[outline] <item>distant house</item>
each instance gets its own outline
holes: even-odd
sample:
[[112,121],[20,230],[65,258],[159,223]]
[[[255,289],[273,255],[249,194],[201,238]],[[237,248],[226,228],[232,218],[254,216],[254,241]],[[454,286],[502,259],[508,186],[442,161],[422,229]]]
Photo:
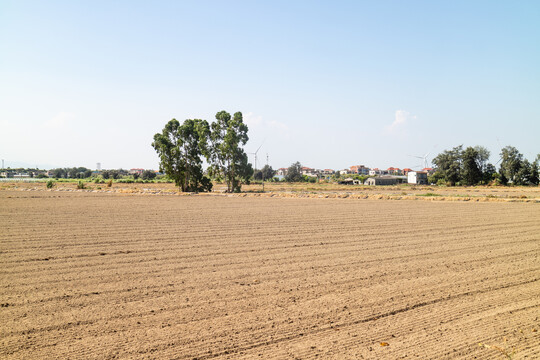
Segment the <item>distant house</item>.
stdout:
[[344,169],[339,171],[340,175],[346,175],[350,173],[350,170],[348,169]]
[[142,174],[144,171],[144,169],[140,168],[133,168],[129,170],[129,174],[135,174],[142,175]]
[[370,169],[365,167],[364,165],[354,165],[349,167],[350,171],[351,174],[368,175]]
[[411,184],[428,184],[428,173],[425,171],[410,171],[412,172],[408,172],[407,179],[408,177],[408,183]]
[[406,177],[404,176],[379,176],[375,177],[372,177],[367,179],[364,183],[366,185],[392,185],[401,184],[406,182]]
[[428,175],[431,175],[436,171],[432,168],[425,168],[421,170],[428,173]]
[[286,168],[279,168],[276,172],[276,174],[279,178],[279,176],[283,176],[283,177],[287,175],[288,169]]
[[314,177],[318,176],[318,174],[317,170],[312,168],[306,167],[302,167],[301,170],[302,175],[305,175],[310,177]]
[[13,178],[18,179],[30,178],[31,177],[30,174],[26,173],[17,173],[13,175]]
[[322,169],[322,174],[325,175],[330,175],[334,174],[334,170],[332,169],[324,169],[323,171]]
[[408,173],[414,170],[410,169],[411,168],[404,168],[402,171],[403,175],[407,176]]
[[391,175],[401,175],[402,173],[401,169],[392,167],[391,167],[387,169],[388,174]]

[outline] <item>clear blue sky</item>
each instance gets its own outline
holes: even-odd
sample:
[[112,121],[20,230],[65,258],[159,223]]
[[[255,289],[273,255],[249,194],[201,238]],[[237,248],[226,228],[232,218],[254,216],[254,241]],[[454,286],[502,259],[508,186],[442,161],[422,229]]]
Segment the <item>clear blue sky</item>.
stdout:
[[151,145],[152,137],[171,119],[202,118],[211,121],[219,110],[242,111],[250,129],[246,152],[252,152],[263,143],[259,158],[269,154],[270,166],[285,167],[296,161],[311,167],[340,169],[357,163],[372,167],[416,167],[421,161],[407,155],[434,154],[460,144],[486,146],[496,162],[501,146],[514,145],[531,161],[540,150],[540,1],[228,1],[0,1],[0,157],[6,160],[6,166],[21,164],[44,166],[83,166],[94,168],[99,161],[104,168],[158,167],[158,159]]

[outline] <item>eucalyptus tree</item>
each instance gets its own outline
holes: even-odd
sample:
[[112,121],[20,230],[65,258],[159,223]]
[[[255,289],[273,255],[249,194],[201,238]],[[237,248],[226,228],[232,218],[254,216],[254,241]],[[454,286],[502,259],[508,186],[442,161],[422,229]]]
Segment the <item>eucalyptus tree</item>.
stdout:
[[243,147],[249,139],[248,134],[248,127],[243,121],[243,117],[241,112],[236,112],[232,117],[227,111],[221,111],[216,114],[216,121],[211,124],[210,142],[211,142],[209,159],[211,163],[210,172],[217,179],[224,180],[227,184],[227,192],[240,192],[242,183],[248,183],[253,171]]
[[486,184],[488,184],[497,177],[497,172],[496,168],[493,164],[489,163],[488,163],[485,168],[482,175],[483,177],[483,182]]
[[446,150],[439,154],[434,158],[432,162],[436,165],[437,171],[442,178],[453,187],[460,180],[461,176],[461,168],[462,156],[463,152],[462,145],[455,147],[451,150]]
[[210,191],[212,186],[211,180],[204,176],[202,168],[202,161],[201,156],[209,158],[208,140],[210,132],[210,128],[207,121],[199,119],[186,119],[182,125],[175,119],[171,119],[165,126],[162,132],[154,135],[154,140],[152,145],[158,154],[160,159],[160,171],[165,173],[170,178],[175,181],[176,186],[180,187],[182,191]]
[[523,156],[515,147],[511,146],[507,146],[502,149],[500,154],[501,158],[501,163],[499,171],[503,179],[504,179],[513,183],[518,183],[520,182],[517,176],[520,170],[523,165]]
[[486,171],[488,165],[488,161],[491,154],[489,150],[486,148],[482,146],[477,145],[477,146],[473,147],[477,154],[476,159],[477,165],[480,171],[483,173]]
[[[482,170],[483,164],[488,159],[484,159],[484,154],[480,154],[477,148],[467,147],[462,154],[462,161],[461,178],[465,185],[475,185],[479,183],[482,179]],[[489,151],[486,156],[489,157]]]
[[276,172],[271,166],[267,165],[265,165],[262,169],[258,170],[254,173],[253,178],[256,180],[272,180]]
[[300,162],[295,162],[288,167],[286,177],[285,175],[285,180],[289,182],[298,182],[302,181],[303,178],[302,173],[302,166]]
[[538,161],[534,161],[531,166],[530,178],[530,182],[534,185],[538,185],[540,181],[539,170],[539,166]]

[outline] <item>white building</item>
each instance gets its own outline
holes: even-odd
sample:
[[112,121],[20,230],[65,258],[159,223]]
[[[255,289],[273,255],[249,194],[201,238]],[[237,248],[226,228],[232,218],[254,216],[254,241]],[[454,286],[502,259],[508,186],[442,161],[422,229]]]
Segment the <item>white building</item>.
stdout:
[[30,175],[26,173],[17,173],[19,174],[15,174],[14,177],[15,178],[30,178]]
[[428,184],[428,173],[425,171],[412,171],[407,173],[409,174],[407,175],[409,184],[424,184],[424,185]]
[[284,177],[287,173],[288,172],[288,168],[279,168],[276,172],[276,176],[280,176]]

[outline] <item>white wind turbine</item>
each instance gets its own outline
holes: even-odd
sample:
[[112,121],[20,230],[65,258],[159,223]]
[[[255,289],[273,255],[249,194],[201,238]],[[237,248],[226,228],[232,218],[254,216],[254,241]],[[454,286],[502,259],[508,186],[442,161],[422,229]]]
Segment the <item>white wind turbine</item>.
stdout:
[[259,147],[254,153],[248,153],[248,154],[254,155],[254,169],[257,170],[257,154],[260,149],[264,143],[264,140],[263,142]]
[[410,155],[409,156],[417,158],[422,159],[422,164],[424,169],[429,167],[429,163],[427,159],[431,151],[422,156],[418,156]]

